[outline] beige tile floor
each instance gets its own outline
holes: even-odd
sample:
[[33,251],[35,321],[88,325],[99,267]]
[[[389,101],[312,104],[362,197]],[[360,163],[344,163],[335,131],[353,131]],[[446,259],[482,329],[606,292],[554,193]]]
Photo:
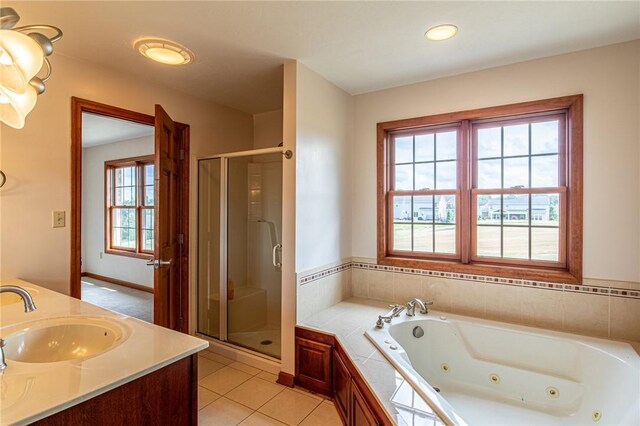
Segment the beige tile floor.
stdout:
[[199,353],[198,375],[199,379],[198,399],[199,425],[248,425],[252,426],[271,425],[331,426],[343,425],[332,401],[323,397],[298,388],[289,388],[276,383],[277,376],[249,365],[235,361],[206,350]]

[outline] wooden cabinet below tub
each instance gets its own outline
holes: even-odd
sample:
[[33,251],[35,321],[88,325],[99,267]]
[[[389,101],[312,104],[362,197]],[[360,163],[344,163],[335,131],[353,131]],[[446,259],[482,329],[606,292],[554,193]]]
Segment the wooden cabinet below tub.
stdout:
[[392,425],[383,408],[373,394],[340,343],[331,335],[301,327],[296,327],[296,370],[295,383],[300,387],[332,397],[344,424],[350,426],[359,426]]
[[295,351],[296,363],[296,367],[295,380],[298,385],[304,388],[324,395],[331,396],[332,392],[331,382],[332,370],[332,353],[333,349],[332,345],[325,342],[296,337]]
[[356,426],[377,426],[381,424],[376,418],[373,412],[355,383],[352,380],[351,393],[351,398],[350,403],[351,407],[349,424]]
[[351,375],[340,355],[336,352],[334,356],[333,383],[334,393],[334,403],[344,423],[347,424],[350,417],[350,406],[352,382]]

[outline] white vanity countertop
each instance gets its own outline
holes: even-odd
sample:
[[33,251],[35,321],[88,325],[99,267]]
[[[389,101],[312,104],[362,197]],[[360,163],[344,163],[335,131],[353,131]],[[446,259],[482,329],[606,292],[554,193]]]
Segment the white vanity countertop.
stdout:
[[47,363],[23,363],[7,359],[8,366],[0,376],[0,425],[27,424],[61,411],[157,370],[206,348],[209,344],[204,340],[128,317],[20,280],[6,280],[0,284],[21,286],[32,294],[37,310],[25,314],[22,302],[2,306],[0,313],[0,336],[5,338],[12,333],[27,327],[33,322],[62,317],[80,317],[85,316],[117,320],[129,334],[128,338],[108,351],[87,359]]
[[422,398],[373,344],[369,340],[363,333],[375,324],[378,315],[385,315],[390,309],[386,303],[357,298],[350,298],[305,319],[298,325],[304,327],[321,331],[335,335],[356,366],[371,389],[393,421],[400,426],[409,425],[419,425],[440,426],[444,424]]

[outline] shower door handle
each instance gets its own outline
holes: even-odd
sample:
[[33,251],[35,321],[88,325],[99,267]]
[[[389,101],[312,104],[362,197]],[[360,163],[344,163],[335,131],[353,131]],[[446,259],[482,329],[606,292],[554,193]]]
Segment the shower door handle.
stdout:
[[277,251],[282,248],[282,245],[278,243],[279,244],[274,245],[272,251],[272,262],[273,266],[279,269],[280,269],[282,265],[281,263],[277,261]]

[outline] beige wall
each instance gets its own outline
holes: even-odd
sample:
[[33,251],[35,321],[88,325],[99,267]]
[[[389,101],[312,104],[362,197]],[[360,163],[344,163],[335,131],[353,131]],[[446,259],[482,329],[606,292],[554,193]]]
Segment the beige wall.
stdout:
[[[16,130],[3,125],[0,129],[0,168],[7,174],[8,182],[0,193],[0,279],[19,277],[63,293],[69,293],[70,234],[69,229],[70,183],[70,97],[76,96],[152,115],[155,103],[161,104],[174,120],[191,125],[191,149],[194,156],[247,149],[251,148],[253,141],[251,115],[205,101],[141,80],[136,80],[90,63],[56,54],[52,57],[53,75],[47,86],[47,92],[39,97],[37,106],[28,117],[24,129]],[[67,214],[67,228],[51,228],[51,210],[65,210]],[[191,192],[193,212],[196,184],[192,178]],[[195,237],[196,223],[191,222],[191,236]]]
[[635,41],[532,61],[355,96],[355,138],[353,146],[353,257],[376,258],[376,123],[384,121],[584,93],[584,277],[628,281],[640,281],[640,95],[640,41]]
[[111,254],[105,253],[105,161],[148,155],[154,155],[154,140],[153,136],[139,138],[84,148],[82,152],[82,272],[88,272],[153,288],[154,282],[154,269],[146,265],[146,259]]
[[253,123],[254,141],[253,148],[258,149],[276,147],[283,142],[283,109],[276,110],[253,115]]
[[299,273],[341,260],[351,255],[351,212],[352,204],[350,191],[351,173],[351,150],[353,123],[353,98],[318,74],[299,63],[297,80],[296,165],[296,272]]

